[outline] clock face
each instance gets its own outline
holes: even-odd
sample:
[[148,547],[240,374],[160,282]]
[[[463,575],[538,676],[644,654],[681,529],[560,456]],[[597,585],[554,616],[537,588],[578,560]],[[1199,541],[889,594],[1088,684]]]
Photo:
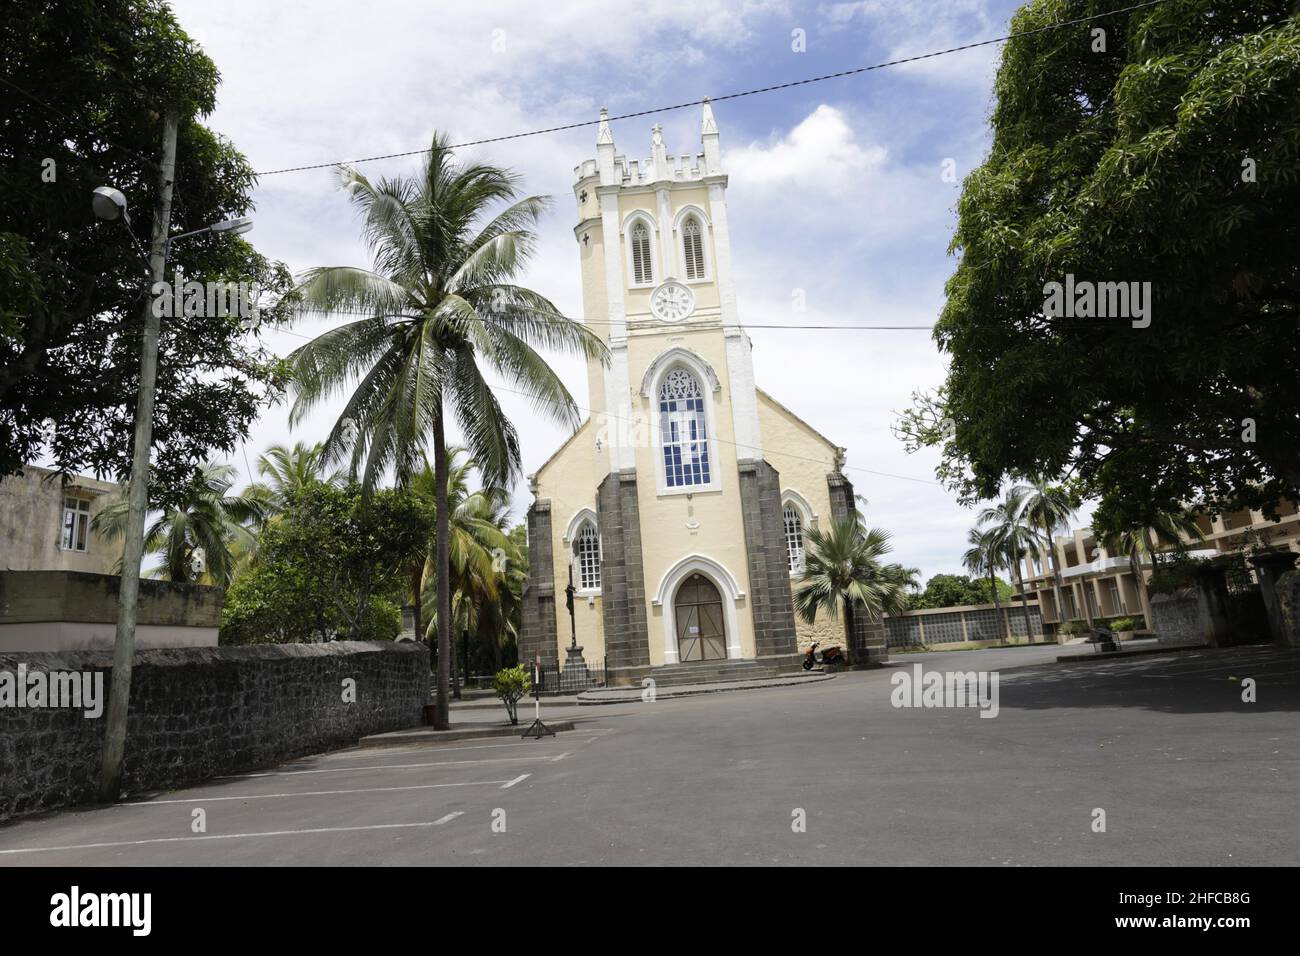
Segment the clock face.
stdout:
[[675,322],[688,317],[694,310],[695,300],[693,291],[676,280],[669,279],[656,288],[652,294],[650,303],[653,314],[662,321]]

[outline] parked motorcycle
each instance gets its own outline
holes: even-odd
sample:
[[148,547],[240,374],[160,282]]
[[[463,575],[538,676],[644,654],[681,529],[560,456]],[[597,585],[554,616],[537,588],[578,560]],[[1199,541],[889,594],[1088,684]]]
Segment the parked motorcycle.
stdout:
[[846,658],[838,646],[829,647],[822,651],[818,651],[819,643],[815,641],[806,651],[802,666],[805,671],[811,670],[814,666],[821,665],[846,664]]

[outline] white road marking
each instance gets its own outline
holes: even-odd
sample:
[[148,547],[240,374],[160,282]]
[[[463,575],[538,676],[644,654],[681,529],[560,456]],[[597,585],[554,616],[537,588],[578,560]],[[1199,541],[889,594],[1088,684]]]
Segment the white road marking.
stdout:
[[401,753],[409,753],[414,751],[444,753],[458,751],[489,749],[500,749],[537,746],[534,742],[520,743],[489,744],[462,746],[448,746],[436,744],[404,747],[382,747],[350,750],[299,758],[294,762],[313,759],[362,759],[386,756]]
[[435,821],[361,826],[320,828],[227,834],[215,834],[180,837],[156,838],[132,841],[122,841],[46,847],[35,847],[0,850],[0,855],[11,855],[29,853],[51,852],[159,844],[301,835],[414,828],[425,828],[444,824],[463,812],[455,812]]
[[481,760],[460,760],[405,764],[388,764],[375,766],[357,767],[325,768],[291,771],[277,771],[254,773],[240,775],[236,778],[250,778],[350,772],[371,773],[379,771],[465,765],[472,765],[508,762],[514,763],[526,761],[548,761],[554,759],[548,756],[522,756],[507,758],[492,758]]
[[546,758],[553,762],[557,762],[571,755],[571,752],[564,752],[552,758]]
[[531,776],[531,774],[526,773],[520,775],[512,780],[504,783],[501,787],[501,789],[508,789],[521,782]]
[[447,814],[432,823],[436,826],[444,824],[464,814],[464,811],[456,811]]
[[363,788],[322,791],[293,792],[236,796],[217,796],[176,799],[137,801],[115,805],[119,807],[144,807],[174,804],[199,804],[203,803],[277,798],[405,791],[485,785],[497,785],[504,782],[499,780],[479,781],[386,787]]

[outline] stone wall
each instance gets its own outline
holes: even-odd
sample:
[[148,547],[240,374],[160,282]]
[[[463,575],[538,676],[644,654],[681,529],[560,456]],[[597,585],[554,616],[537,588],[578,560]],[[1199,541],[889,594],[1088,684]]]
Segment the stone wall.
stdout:
[[556,664],[556,597],[555,593],[551,503],[549,499],[534,500],[528,511],[527,522],[529,557],[528,576],[523,595],[522,631],[519,640],[518,660],[530,667],[539,653],[544,663]]
[[[362,736],[419,725],[431,691],[428,649],[417,643],[335,642],[329,644],[167,649],[140,652],[134,662],[123,788],[132,793],[179,787],[219,775],[270,767],[287,759],[355,744]],[[94,801],[98,781],[105,720],[85,717],[80,709],[0,706],[0,821],[22,814]],[[113,656],[104,650],[60,653],[0,654],[0,670],[17,675],[20,662],[29,671],[102,672],[102,709],[106,714]],[[355,703],[344,702],[346,679],[355,680]]]
[[788,554],[785,539],[779,474],[765,459],[739,462],[739,481],[750,587],[750,596],[757,658],[769,659],[778,666],[793,666],[798,660]]
[[649,671],[649,658],[646,604],[636,472],[631,469],[608,474],[598,488],[598,523],[601,539],[602,567],[602,607],[608,680],[617,684],[632,684]]
[[1188,590],[1180,592],[1150,595],[1152,615],[1151,629],[1155,631],[1159,644],[1199,644],[1204,642],[1203,626],[1196,591]]

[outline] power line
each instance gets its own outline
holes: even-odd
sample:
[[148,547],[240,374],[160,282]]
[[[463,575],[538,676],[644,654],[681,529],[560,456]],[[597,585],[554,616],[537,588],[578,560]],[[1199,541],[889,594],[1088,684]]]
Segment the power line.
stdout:
[[[779,91],[791,88],[857,75],[890,67],[902,65],[1072,26],[1160,4],[1166,0],[1146,0],[1129,6],[1023,31],[921,54],[827,74],[708,98],[712,103]],[[266,176],[334,167],[431,153],[431,147],[353,159],[289,167],[259,172],[256,176]],[[446,148],[458,149],[578,129],[596,125],[602,121],[597,119],[570,123],[454,144]],[[698,106],[701,101],[692,101],[625,113],[606,118],[611,122],[668,112]]]

